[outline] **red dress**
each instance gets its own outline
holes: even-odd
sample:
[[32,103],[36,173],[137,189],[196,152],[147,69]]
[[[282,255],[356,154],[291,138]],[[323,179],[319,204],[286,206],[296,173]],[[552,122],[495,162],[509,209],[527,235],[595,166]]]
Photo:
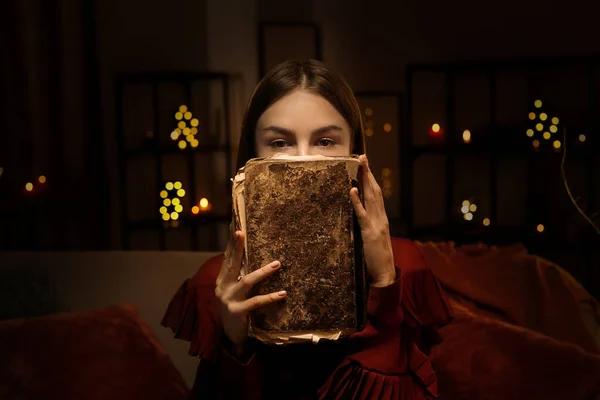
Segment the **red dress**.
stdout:
[[162,325],[171,328],[177,338],[190,341],[189,354],[200,358],[196,379],[189,397],[195,399],[432,399],[437,398],[437,378],[427,355],[431,347],[441,341],[436,330],[452,318],[451,308],[432,272],[426,265],[419,249],[411,241],[393,238],[392,243],[398,279],[391,285],[383,288],[371,287],[367,307],[368,321],[364,330],[338,342],[287,346],[267,345],[255,342],[251,343],[252,355],[248,360],[238,360],[229,354],[223,333],[218,302],[214,295],[215,282],[224,256],[214,257],[201,267],[194,277],[185,281],[173,298],[163,318]]

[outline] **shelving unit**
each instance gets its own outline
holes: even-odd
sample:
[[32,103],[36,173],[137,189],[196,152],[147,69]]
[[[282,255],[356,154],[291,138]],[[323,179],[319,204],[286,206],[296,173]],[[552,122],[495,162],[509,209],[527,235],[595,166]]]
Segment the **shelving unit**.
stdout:
[[[199,201],[196,189],[198,184],[196,156],[224,155],[225,163],[225,176],[232,177],[232,149],[230,137],[230,107],[229,103],[230,77],[224,73],[204,73],[172,71],[119,74],[115,82],[116,104],[116,127],[118,151],[120,206],[122,233],[122,249],[131,250],[132,234],[144,230],[158,233],[158,247],[161,251],[168,250],[166,234],[171,229],[189,229],[189,250],[200,250],[198,234],[200,228],[210,227],[212,231],[208,244],[201,250],[218,250],[218,223],[228,223],[231,219],[230,197],[226,196],[215,201],[226,203],[227,213],[208,213],[193,215],[189,207],[180,213],[176,221],[163,221],[158,211],[163,200],[157,192],[149,201],[155,202],[155,212],[152,217],[134,219],[130,217],[129,197],[131,193],[127,181],[127,172],[132,162],[143,158],[152,160],[156,188],[164,187],[165,182],[163,161],[167,156],[183,160],[186,169],[179,172],[188,176],[189,185],[186,189],[186,195],[191,197],[190,205],[196,205]],[[183,104],[191,104],[194,100],[193,85],[199,83],[216,83],[221,86],[222,114],[222,123],[217,121],[218,126],[223,126],[223,140],[216,138],[217,144],[203,139],[195,149],[188,146],[183,150],[178,147],[176,142],[167,140],[172,130],[161,129],[161,103],[159,86],[165,84],[176,85],[183,90]],[[126,89],[133,85],[147,85],[151,91],[151,108],[152,122],[149,130],[152,134],[139,146],[133,147],[127,144],[124,120],[127,105],[123,102]],[[205,107],[210,104],[210,96],[206,95]],[[173,113],[181,104],[172,104]],[[208,110],[201,118],[208,119],[210,114]],[[223,185],[228,185],[229,181],[224,179]],[[199,136],[207,133],[198,131]],[[141,137],[143,132],[138,132]]]
[[[592,209],[597,206],[598,187],[600,183],[596,170],[595,160],[600,156],[599,121],[597,117],[597,97],[600,93],[600,88],[597,84],[597,75],[600,71],[600,57],[569,57],[565,58],[543,58],[476,62],[442,63],[408,66],[406,77],[406,103],[405,126],[400,149],[402,156],[402,213],[406,220],[408,238],[420,240],[450,240],[457,243],[480,242],[495,244],[523,243],[533,252],[539,252],[565,250],[589,253],[590,262],[583,278],[592,281],[593,269],[591,260],[600,238],[591,228],[574,240],[569,240],[566,233],[559,226],[540,232],[536,230],[536,224],[548,217],[547,213],[552,207],[547,204],[553,200],[543,196],[535,188],[536,170],[541,163],[550,161],[556,168],[552,173],[558,173],[562,155],[562,147],[556,151],[545,148],[534,149],[531,145],[532,140],[525,135],[529,125],[527,113],[523,113],[523,121],[509,126],[500,124],[498,120],[498,77],[507,71],[519,73],[527,83],[527,104],[532,103],[538,96],[536,83],[540,81],[539,74],[551,68],[577,68],[585,71],[587,98],[587,117],[582,120],[561,118],[561,125],[569,129],[586,131],[585,146],[578,145],[571,134],[567,143],[567,162],[583,161],[586,167],[587,181],[585,199]],[[464,221],[458,216],[455,192],[455,172],[457,163],[473,157],[485,158],[489,165],[486,184],[489,188],[489,217],[493,223],[488,226],[478,225]],[[444,158],[444,220],[438,224],[416,226],[414,218],[416,204],[413,194],[417,185],[415,181],[415,163],[422,157],[433,155]],[[445,117],[438,122],[444,127],[444,141],[427,144],[415,144],[414,139],[417,132],[415,125],[415,79],[422,73],[440,75],[440,81],[444,83],[444,105]],[[456,77],[469,75],[486,76],[489,110],[487,124],[478,127],[476,132],[472,132],[473,142],[463,144],[462,131],[456,124]],[[495,223],[498,219],[498,182],[500,161],[507,160],[518,160],[526,166],[522,173],[527,180],[525,219],[522,225],[505,226]],[[570,213],[576,209],[571,205]]]

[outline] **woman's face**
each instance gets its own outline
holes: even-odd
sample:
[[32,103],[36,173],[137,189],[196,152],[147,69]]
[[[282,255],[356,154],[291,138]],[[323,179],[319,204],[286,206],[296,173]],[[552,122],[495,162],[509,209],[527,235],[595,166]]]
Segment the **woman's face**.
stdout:
[[349,125],[340,113],[324,98],[315,94],[300,90],[295,90],[274,103],[262,114],[257,123],[255,135],[256,152],[258,157],[268,157],[278,153],[282,153],[292,156],[314,155],[337,156],[347,156],[351,154],[351,135]]

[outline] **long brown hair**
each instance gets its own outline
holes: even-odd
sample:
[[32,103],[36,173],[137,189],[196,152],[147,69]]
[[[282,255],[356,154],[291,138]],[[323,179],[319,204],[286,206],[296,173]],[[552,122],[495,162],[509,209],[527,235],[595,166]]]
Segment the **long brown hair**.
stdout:
[[344,118],[349,125],[351,130],[352,154],[364,154],[365,147],[360,109],[351,89],[343,78],[329,71],[321,62],[310,59],[302,61],[286,61],[273,68],[259,83],[256,87],[248,105],[243,122],[237,161],[237,169],[243,167],[249,159],[256,157],[255,140],[256,125],[261,115],[274,103],[294,90],[301,89],[319,95],[331,103],[334,107]]

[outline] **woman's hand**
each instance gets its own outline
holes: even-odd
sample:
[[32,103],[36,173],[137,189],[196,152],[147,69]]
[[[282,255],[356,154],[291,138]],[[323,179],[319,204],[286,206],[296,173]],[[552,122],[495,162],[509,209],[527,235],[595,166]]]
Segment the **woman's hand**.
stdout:
[[350,194],[360,227],[364,248],[364,253],[367,271],[373,286],[382,287],[392,284],[396,280],[396,276],[388,221],[381,189],[375,179],[369,167],[366,155],[360,155],[359,159],[361,166],[363,193],[365,203],[364,208],[360,200],[357,188],[352,188]]
[[257,283],[276,272],[281,266],[279,262],[275,261],[263,267],[244,276],[240,276],[241,263],[244,245],[244,234],[240,230],[233,234],[229,242],[216,284],[215,294],[221,305],[221,315],[225,334],[234,345],[236,352],[241,353],[243,345],[247,339],[248,319],[248,313],[252,310],[282,300],[287,296],[285,291],[255,296],[248,299],[247,292]]

